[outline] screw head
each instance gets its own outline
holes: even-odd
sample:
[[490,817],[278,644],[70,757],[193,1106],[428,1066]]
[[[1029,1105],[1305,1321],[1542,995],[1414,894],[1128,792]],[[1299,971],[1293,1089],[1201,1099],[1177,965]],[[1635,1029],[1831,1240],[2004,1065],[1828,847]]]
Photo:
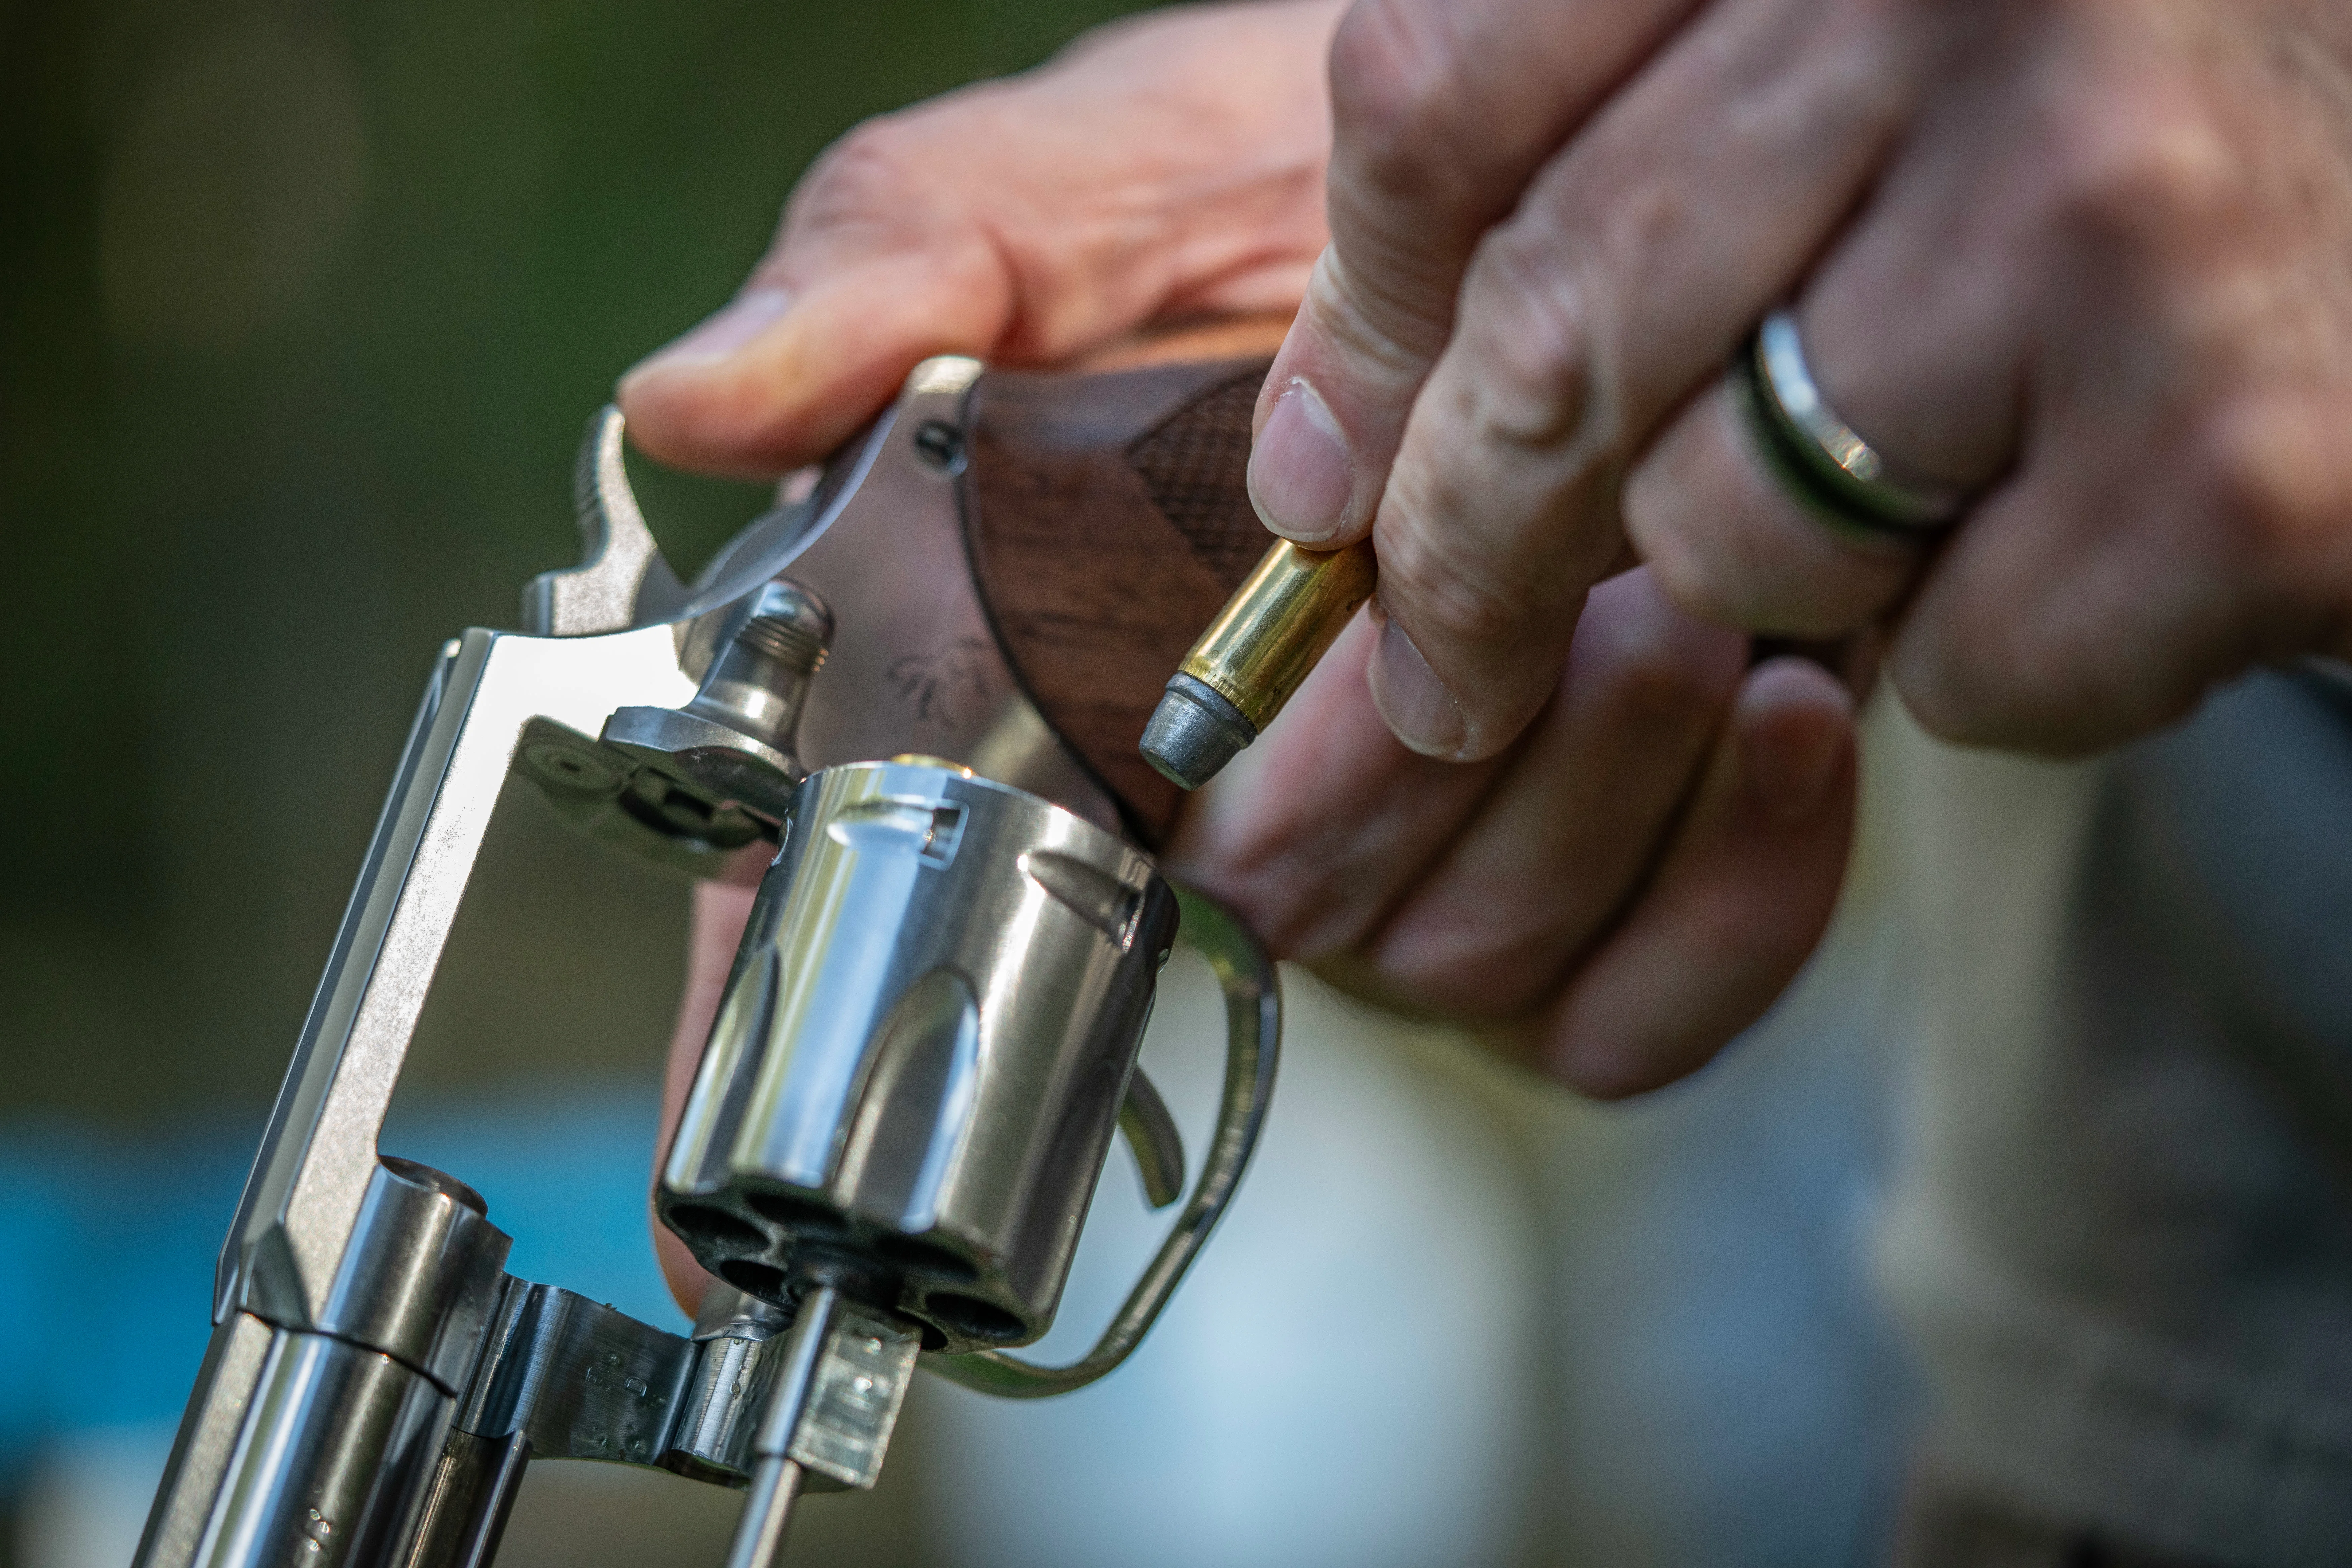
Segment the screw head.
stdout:
[[927,465],[945,474],[959,474],[966,464],[966,449],[962,432],[953,424],[940,419],[922,422],[914,434],[914,444],[919,456]]
[[558,741],[534,741],[524,747],[520,759],[524,766],[543,780],[563,789],[587,794],[605,794],[618,788],[623,781],[620,771],[591,750]]

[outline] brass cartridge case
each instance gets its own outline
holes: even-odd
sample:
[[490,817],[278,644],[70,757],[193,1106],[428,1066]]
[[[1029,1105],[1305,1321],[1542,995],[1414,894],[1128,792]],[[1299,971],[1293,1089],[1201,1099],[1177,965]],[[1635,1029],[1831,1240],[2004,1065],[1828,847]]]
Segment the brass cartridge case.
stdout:
[[1335,552],[1311,552],[1284,540],[1276,543],[1196,643],[1171,682],[1145,733],[1141,752],[1155,767],[1187,789],[1199,788],[1262,732],[1286,703],[1376,584],[1376,564],[1369,541]]

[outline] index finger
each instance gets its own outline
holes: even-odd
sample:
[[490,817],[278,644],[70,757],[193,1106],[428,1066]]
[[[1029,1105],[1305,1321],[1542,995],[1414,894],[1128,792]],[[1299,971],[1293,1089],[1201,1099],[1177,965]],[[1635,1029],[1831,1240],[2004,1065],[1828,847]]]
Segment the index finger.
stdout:
[[1356,0],[1333,39],[1329,64],[1334,139],[1327,189],[1331,239],[1311,276],[1302,309],[1261,395],[1248,485],[1259,516],[1272,531],[1317,548],[1336,548],[1367,534],[1415,395],[1446,341],[1462,278],[1480,237],[1512,209],[1534,173],[1695,8],[1694,0]]
[[1063,362],[1160,318],[1290,310],[1324,233],[1317,204],[1328,134],[1318,70],[1337,8],[1328,0],[1172,9],[1100,28],[1041,68],[865,122],[828,152],[794,193],[774,244],[732,304],[626,374],[616,395],[634,440],[651,457],[686,468],[760,477],[821,457],[871,417],[923,357],[957,353],[1025,363]]

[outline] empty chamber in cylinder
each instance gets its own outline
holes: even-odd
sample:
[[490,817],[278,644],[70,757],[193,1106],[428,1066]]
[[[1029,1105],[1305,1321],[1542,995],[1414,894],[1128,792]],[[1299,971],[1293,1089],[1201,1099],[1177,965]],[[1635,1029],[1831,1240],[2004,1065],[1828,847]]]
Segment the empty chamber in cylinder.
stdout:
[[907,760],[830,768],[807,779],[794,796],[781,853],[761,886],[660,1187],[661,1213],[707,1268],[743,1290],[775,1300],[802,1279],[825,1278],[870,1304],[919,1319],[934,1348],[1025,1343],[1048,1327],[1134,1062],[1157,972],[1176,932],[1175,898],[1144,855],[1066,809],[953,767]]

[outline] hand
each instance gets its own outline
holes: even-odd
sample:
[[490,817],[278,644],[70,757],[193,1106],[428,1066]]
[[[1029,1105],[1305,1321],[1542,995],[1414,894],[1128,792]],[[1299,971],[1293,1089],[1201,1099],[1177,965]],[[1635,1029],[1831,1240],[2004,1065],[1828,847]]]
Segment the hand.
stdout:
[[633,441],[656,459],[701,470],[763,477],[824,457],[891,400],[910,367],[930,354],[966,353],[1010,364],[1061,362],[1161,317],[1290,311],[1326,236],[1320,202],[1329,124],[1319,65],[1339,9],[1335,0],[1293,0],[1155,14],[1085,36],[1045,67],[1010,80],[982,83],[861,125],[824,154],[792,195],[776,239],[731,304],[623,377],[617,395]]
[[[1555,690],[1523,742],[1471,767],[1414,755],[1388,734],[1364,682],[1374,628],[1360,621],[1254,749],[1196,805],[1171,853],[1171,870],[1234,903],[1279,953],[1310,959],[1383,1001],[1479,1021],[1538,1065],[1595,1093],[1626,1094],[1692,1070],[1769,1005],[1816,943],[1841,880],[1854,800],[1849,694],[1819,666],[1784,658],[1750,668],[1748,638],[1675,612],[1638,570],[1597,586],[1580,634],[1555,658]],[[769,472],[817,457],[887,402],[917,360],[940,351],[1039,361],[1070,357],[1160,317],[1210,310],[1291,310],[1322,244],[1323,56],[1337,6],[1318,2],[1168,11],[1105,30],[1032,75],[967,90],[860,129],[814,169],[792,200],[776,246],[732,308],[627,375],[619,393],[631,431],[654,456],[705,468]],[[711,884],[698,892],[691,981],[671,1053],[670,1125],[698,1058],[750,900],[749,889]],[[701,1279],[676,1242],[657,1231],[680,1300],[698,1298]]]
[[[2170,720],[2252,661],[2352,647],[2352,290],[2341,261],[2352,246],[2352,19],[2319,0],[2154,0],[2143,5],[1826,0],[1360,0],[1335,41],[1331,240],[1261,404],[1252,490],[1270,525],[1307,543],[1374,537],[1386,625],[1371,685],[1396,733],[1423,752],[1469,760],[1497,755],[1544,710],[1584,592],[1631,542],[1678,605],[1735,626],[1820,637],[1885,622],[1889,674],[1916,714],[1948,738],[2065,752],[2111,743]],[[1844,545],[1797,506],[1760,466],[1726,395],[1722,367],[1759,318],[1790,298],[1829,405],[1902,468],[1979,493],[1973,513],[1940,550],[1869,552]]]

